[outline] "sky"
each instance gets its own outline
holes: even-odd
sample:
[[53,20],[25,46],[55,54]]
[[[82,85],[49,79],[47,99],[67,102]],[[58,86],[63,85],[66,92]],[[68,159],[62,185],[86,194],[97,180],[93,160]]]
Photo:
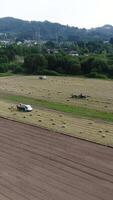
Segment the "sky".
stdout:
[[43,21],[47,20],[53,22],[57,22],[62,24],[67,25],[73,26],[81,28],[92,28],[105,25],[105,24],[109,24],[113,25],[113,0],[0,0],[0,18],[2,17],[6,17],[8,16],[22,19],[27,20]]

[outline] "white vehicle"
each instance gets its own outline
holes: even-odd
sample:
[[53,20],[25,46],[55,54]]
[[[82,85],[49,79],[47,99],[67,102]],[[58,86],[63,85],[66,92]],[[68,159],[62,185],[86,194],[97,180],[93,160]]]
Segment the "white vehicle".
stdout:
[[47,76],[39,76],[39,79],[42,80],[46,80],[47,78]]
[[17,105],[17,108],[19,111],[30,112],[32,111],[32,107],[30,105],[22,104],[21,103]]

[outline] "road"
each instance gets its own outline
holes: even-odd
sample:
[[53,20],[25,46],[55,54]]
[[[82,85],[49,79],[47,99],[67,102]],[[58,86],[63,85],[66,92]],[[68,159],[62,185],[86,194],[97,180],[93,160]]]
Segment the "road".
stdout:
[[113,200],[113,149],[103,146],[71,137],[61,134],[46,130],[33,126],[23,124],[1,118],[0,119],[0,200]]

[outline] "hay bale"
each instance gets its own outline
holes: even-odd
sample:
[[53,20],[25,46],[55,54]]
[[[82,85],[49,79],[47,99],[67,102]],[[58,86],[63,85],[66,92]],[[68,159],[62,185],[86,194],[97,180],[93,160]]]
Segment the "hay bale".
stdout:
[[57,125],[54,123],[52,123],[52,125]]
[[103,107],[108,108],[108,106],[105,106]]
[[66,128],[66,126],[64,125],[62,125],[62,128]]
[[82,134],[84,132],[81,131],[78,133]]
[[92,122],[87,123],[90,125],[91,125],[94,123]]
[[104,131],[101,129],[100,128],[99,133],[102,133]]
[[102,138],[105,138],[107,136],[104,134],[103,133]]
[[105,130],[106,133],[109,133],[109,130]]

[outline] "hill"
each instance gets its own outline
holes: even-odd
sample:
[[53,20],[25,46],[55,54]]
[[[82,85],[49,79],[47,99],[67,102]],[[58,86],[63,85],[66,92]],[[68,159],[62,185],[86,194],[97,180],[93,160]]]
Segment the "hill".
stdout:
[[58,23],[52,23],[48,21],[41,22],[39,21],[26,21],[10,17],[6,17],[4,18],[0,18],[0,38],[3,39],[4,37],[7,38],[11,38],[19,40],[27,39],[34,40],[40,40],[49,41],[47,40],[54,41],[83,41],[102,40],[102,41],[109,40],[112,36],[113,38],[113,26],[109,25],[106,25],[104,26],[91,29],[84,29],[86,28],[81,29],[77,27],[73,27],[62,25]]

